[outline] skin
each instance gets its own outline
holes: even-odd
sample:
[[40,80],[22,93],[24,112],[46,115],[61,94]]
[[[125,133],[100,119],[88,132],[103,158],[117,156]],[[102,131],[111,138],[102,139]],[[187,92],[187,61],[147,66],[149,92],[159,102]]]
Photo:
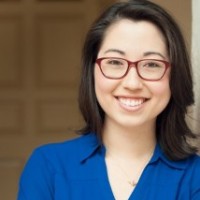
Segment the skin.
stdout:
[[[140,78],[137,74],[136,70],[133,66],[124,78],[117,80],[109,79],[103,76],[97,64],[96,63],[94,72],[95,90],[98,101],[105,113],[105,119],[103,131],[103,141],[108,153],[106,155],[107,168],[111,185],[115,195],[121,198],[119,195],[125,196],[125,200],[130,195],[132,188],[127,187],[120,189],[119,181],[115,180],[121,170],[112,164],[113,159],[111,155],[114,155],[120,164],[133,180],[138,180],[144,168],[152,155],[156,143],[155,128],[157,116],[162,112],[169,102],[171,94],[169,84],[170,67],[168,68],[163,78],[158,81],[147,81]],[[141,21],[137,22],[126,19],[121,19],[110,26],[107,30],[102,44],[97,57],[115,57],[124,58],[131,61],[135,61],[143,59],[157,59],[169,61],[165,40],[159,29],[151,23],[146,21]],[[131,169],[138,167],[136,172]]]
[[[123,130],[124,133],[132,132],[138,132],[137,130],[144,132],[147,130],[153,134],[155,134],[155,125],[157,116],[161,113],[168,103],[171,95],[169,85],[169,76],[170,70],[168,69],[164,77],[158,81],[147,81],[143,80],[138,76],[134,67],[133,66],[124,78],[117,80],[108,79],[103,76],[98,66],[96,64],[94,73],[95,81],[95,90],[98,101],[106,114],[105,117],[105,126],[104,130],[109,133],[108,129],[115,130]],[[102,45],[98,54],[98,58],[103,57],[118,57],[127,59],[131,61],[136,61],[142,59],[160,59],[168,61],[168,55],[164,38],[163,36],[156,26],[146,21],[138,22],[131,21],[127,19],[122,19],[109,27],[106,33]],[[129,106],[128,101],[132,101],[132,105],[139,104],[135,106]]]

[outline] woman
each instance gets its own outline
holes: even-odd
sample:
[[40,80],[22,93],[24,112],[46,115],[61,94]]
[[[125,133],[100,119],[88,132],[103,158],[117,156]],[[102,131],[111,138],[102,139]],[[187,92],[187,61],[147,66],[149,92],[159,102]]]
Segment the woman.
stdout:
[[194,103],[192,87],[191,68],[183,37],[177,25],[169,14],[156,4],[143,0],[131,0],[126,2],[116,3],[106,10],[95,22],[88,33],[83,50],[82,69],[82,75],[79,98],[80,109],[86,122],[84,127],[80,131],[83,136],[63,143],[45,145],[35,150],[28,162],[21,177],[18,199],[23,200],[39,199],[44,200],[62,200],[66,199],[75,200],[107,200],[111,199],[122,200],[132,199],[137,200],[195,200],[200,199],[200,158],[196,155],[197,149],[189,143],[187,139],[196,138],[185,122],[186,108]]

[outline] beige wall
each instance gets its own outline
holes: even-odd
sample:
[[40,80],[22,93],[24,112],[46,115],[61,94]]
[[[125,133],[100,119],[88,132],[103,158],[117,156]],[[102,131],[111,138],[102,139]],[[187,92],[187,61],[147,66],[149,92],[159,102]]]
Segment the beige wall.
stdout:
[[171,15],[174,16],[174,17],[180,26],[183,32],[189,48],[190,48],[191,44],[191,18],[192,20],[191,11],[191,0],[155,0],[151,0],[154,2],[159,4],[168,10]]
[[[195,99],[196,102],[193,111],[194,109],[194,116],[195,120],[194,127],[196,131],[200,133],[200,12],[199,14],[200,6],[200,1],[198,0],[193,0],[192,3],[192,45],[193,71],[194,73]],[[199,140],[199,144],[200,146],[200,142]]]

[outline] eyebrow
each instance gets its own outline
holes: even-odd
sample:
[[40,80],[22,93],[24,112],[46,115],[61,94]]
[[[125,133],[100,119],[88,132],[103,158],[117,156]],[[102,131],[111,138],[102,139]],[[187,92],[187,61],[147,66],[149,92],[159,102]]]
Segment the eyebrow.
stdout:
[[144,56],[155,55],[157,55],[163,58],[164,59],[166,59],[166,57],[160,53],[159,52],[149,51],[150,52],[146,52],[145,51]]
[[109,49],[104,52],[105,53],[113,52],[118,53],[122,55],[125,55],[125,52],[121,50],[117,49]]
[[[144,56],[157,55],[163,58],[164,59],[166,59],[166,57],[162,54],[158,52],[150,51],[146,52],[142,55]],[[104,52],[105,54],[111,52],[119,53],[121,55],[125,55],[127,54],[123,51],[118,49],[111,48],[113,49],[109,49]]]

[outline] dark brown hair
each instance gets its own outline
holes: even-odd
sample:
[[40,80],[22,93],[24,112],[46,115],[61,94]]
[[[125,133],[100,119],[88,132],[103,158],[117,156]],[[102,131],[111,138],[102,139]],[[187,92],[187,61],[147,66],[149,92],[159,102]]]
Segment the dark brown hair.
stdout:
[[128,0],[130,1],[115,3],[110,7],[94,22],[87,35],[84,46],[82,56],[82,67],[81,80],[79,94],[79,106],[85,122],[85,126],[79,131],[83,134],[90,132],[95,132],[101,141],[101,134],[104,121],[104,112],[98,103],[95,93],[94,84],[94,65],[97,55],[102,43],[106,31],[110,25],[121,19],[128,19],[136,21],[144,20],[155,24],[163,34],[166,40],[166,44],[171,64],[170,84],[171,94],[171,99],[164,111],[157,117],[156,128],[157,140],[167,157],[172,160],[178,160],[183,159],[196,152],[198,150],[187,141],[188,138],[195,138],[195,136],[187,125],[185,118],[187,111],[187,107],[194,103],[193,86],[191,71],[191,65],[184,39],[179,27],[172,17],[161,7],[149,1],[143,0]]

